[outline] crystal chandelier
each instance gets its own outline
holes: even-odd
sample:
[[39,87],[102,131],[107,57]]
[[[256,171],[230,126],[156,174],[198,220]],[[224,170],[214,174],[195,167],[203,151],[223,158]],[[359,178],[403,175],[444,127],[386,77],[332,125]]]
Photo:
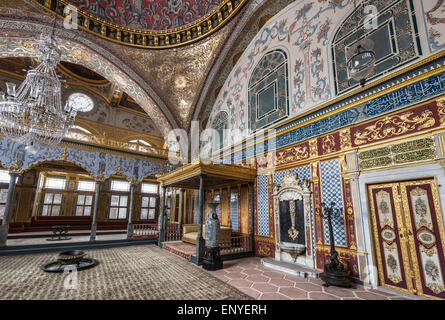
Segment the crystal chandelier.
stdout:
[[375,61],[375,54],[373,50],[374,42],[370,39],[366,39],[359,40],[359,18],[357,12],[356,0],[354,4],[356,15],[356,32],[357,38],[356,42],[353,46],[349,48],[348,52],[348,56],[347,67],[351,78],[359,82],[363,87],[366,82],[366,78],[374,71]]
[[12,83],[7,83],[7,98],[4,93],[0,93],[0,129],[3,134],[8,137],[26,145],[29,150],[40,144],[51,145],[55,145],[59,143],[73,123],[77,112],[68,102],[62,108],[61,99],[61,85],[55,69],[60,61],[61,52],[57,46],[52,35],[42,33],[37,43],[38,58],[40,63],[37,68],[28,71],[26,78],[16,91],[16,85]]

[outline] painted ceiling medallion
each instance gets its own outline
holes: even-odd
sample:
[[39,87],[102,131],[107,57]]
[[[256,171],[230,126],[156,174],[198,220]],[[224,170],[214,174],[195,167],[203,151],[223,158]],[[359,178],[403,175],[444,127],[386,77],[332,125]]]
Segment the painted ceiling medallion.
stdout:
[[127,27],[146,30],[157,31],[179,28],[194,22],[203,17],[219,6],[222,0],[144,0],[118,0],[114,1],[100,0],[69,0],[70,3],[100,18],[119,25]]
[[[56,13],[60,16],[64,16],[64,10],[67,5],[75,5],[78,9],[78,27],[94,34],[112,41],[132,46],[150,48],[170,48],[180,46],[194,42],[210,35],[225,25],[241,8],[248,0],[116,0],[112,1],[104,0],[59,0],[59,8]],[[50,11],[55,11],[54,0],[33,0]],[[70,10],[66,10],[69,15]]]

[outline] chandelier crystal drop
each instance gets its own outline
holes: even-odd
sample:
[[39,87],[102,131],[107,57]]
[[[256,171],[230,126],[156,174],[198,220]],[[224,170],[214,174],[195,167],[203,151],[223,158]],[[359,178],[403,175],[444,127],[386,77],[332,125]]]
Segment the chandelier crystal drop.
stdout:
[[37,68],[28,71],[26,78],[16,91],[16,85],[12,83],[7,83],[7,98],[4,94],[0,94],[0,129],[4,135],[19,142],[24,144],[29,147],[42,144],[49,145],[57,145],[65,135],[68,129],[73,125],[77,110],[67,102],[64,108],[61,102],[61,84],[55,70],[60,61],[61,52],[51,35],[42,33],[37,43],[38,58],[40,63]]

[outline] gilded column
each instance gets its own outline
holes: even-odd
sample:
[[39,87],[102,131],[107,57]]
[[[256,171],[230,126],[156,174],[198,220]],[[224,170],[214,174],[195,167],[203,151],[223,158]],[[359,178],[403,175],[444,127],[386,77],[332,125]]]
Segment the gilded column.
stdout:
[[127,230],[127,240],[132,238],[133,233],[133,225],[132,221],[133,213],[134,197],[134,193],[136,185],[136,182],[132,181],[130,186],[130,190],[129,209],[128,221]]
[[100,191],[102,186],[103,180],[101,179],[97,179],[95,185],[95,196],[93,214],[91,228],[90,237],[90,241],[93,242],[96,240],[97,224],[97,217],[99,208],[100,200]]
[[251,251],[254,252],[255,252],[254,232],[255,225],[254,210],[254,183],[250,182],[252,183],[249,183],[249,197],[250,217],[250,239]]
[[202,264],[202,260],[204,251],[204,240],[202,234],[203,225],[204,209],[204,177],[202,174],[200,177],[199,199],[199,209],[198,232],[196,246],[196,252],[197,264],[200,265]]
[[182,240],[182,232],[183,220],[185,204],[185,189],[181,189],[180,204],[179,221],[179,231],[180,237]]
[[6,246],[7,239],[9,228],[9,221],[11,216],[13,197],[15,192],[16,182],[17,178],[21,175],[20,174],[15,172],[11,172],[9,173],[10,177],[10,182],[9,182],[7,198],[4,214],[2,221],[2,225],[0,227],[0,247],[2,247]]
[[161,204],[158,218],[158,246],[162,247],[161,246],[161,245],[164,240],[165,236],[164,224],[164,220],[165,212],[164,214],[165,208],[165,203],[166,187],[162,185],[162,191],[161,195],[160,204]]

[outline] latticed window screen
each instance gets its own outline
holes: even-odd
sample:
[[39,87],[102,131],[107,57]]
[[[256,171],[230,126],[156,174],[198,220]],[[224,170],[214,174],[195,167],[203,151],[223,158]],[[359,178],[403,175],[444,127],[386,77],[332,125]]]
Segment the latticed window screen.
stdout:
[[214,201],[219,203],[219,204],[216,208],[216,213],[218,217],[219,220],[222,220],[219,218],[221,218],[219,214],[220,210],[219,209],[221,205],[220,198],[220,197],[219,193],[215,193],[214,196]]
[[127,215],[128,205],[128,196],[126,195],[112,195],[111,198],[110,204],[109,219],[126,219]]
[[90,216],[91,214],[92,209],[93,197],[94,196],[90,195],[79,194],[77,197],[76,212],[76,216]]
[[144,220],[149,219],[155,219],[156,205],[156,197],[144,196],[142,196],[141,201],[141,206],[140,219]]
[[60,193],[45,192],[43,200],[43,204],[41,214],[43,216],[57,216],[61,215],[61,211],[63,195]]
[[4,213],[5,215],[5,210],[7,199],[8,189],[0,189],[0,219],[3,219]]
[[141,193],[152,194],[157,194],[158,192],[158,185],[153,183],[142,183],[141,188]]
[[10,176],[7,170],[0,170],[0,183],[9,183],[10,181]]

